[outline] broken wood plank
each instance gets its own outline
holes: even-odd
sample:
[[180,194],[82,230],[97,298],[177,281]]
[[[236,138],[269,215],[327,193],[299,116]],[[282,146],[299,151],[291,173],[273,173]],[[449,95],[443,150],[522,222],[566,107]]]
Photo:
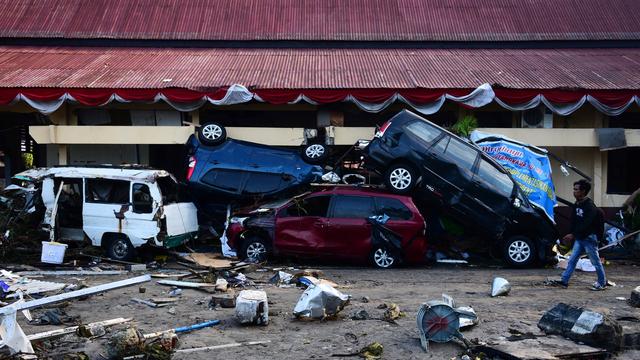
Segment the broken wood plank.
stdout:
[[[48,339],[57,337],[72,333],[76,333],[75,332],[80,326],[73,326],[65,328],[53,330],[34,334],[27,335],[28,340],[33,341]],[[117,318],[113,319],[91,323],[84,325],[88,327],[95,326],[104,326],[104,327],[116,325],[132,321],[132,318]]]
[[179,298],[165,297],[161,297],[159,298],[151,298],[150,301],[160,304],[161,303],[169,303],[181,301],[180,300]]
[[220,349],[236,347],[244,346],[261,345],[267,344],[271,342],[269,339],[264,341],[253,341],[238,343],[231,343],[220,345],[211,346],[195,348],[187,349],[180,349],[176,350],[176,353],[190,353],[202,351],[216,350]]
[[162,273],[155,273],[150,275],[153,278],[167,278],[174,277],[179,278],[192,275],[189,273],[176,273],[172,274]]
[[156,308],[166,306],[170,304],[164,303],[165,304],[160,304],[150,301],[137,298],[132,298],[131,301],[149,306],[153,308]]
[[156,282],[161,285],[163,285],[174,286],[184,288],[201,288],[214,287],[217,285],[210,283],[203,283],[189,282],[170,280],[161,280]]
[[128,271],[120,270],[93,271],[90,270],[63,270],[59,271],[28,271],[18,272],[17,274],[21,276],[31,276],[35,275],[50,276],[90,276],[113,275],[123,275],[128,273]]
[[37,307],[74,298],[100,293],[106,291],[150,281],[151,279],[149,275],[141,276],[100,285],[86,288],[74,291],[29,301],[19,304],[14,304],[1,308],[0,309],[0,315],[6,315],[14,312]]
[[222,258],[218,254],[210,253],[192,253],[182,257],[192,261],[201,266],[214,268],[219,269],[232,268],[232,261]]

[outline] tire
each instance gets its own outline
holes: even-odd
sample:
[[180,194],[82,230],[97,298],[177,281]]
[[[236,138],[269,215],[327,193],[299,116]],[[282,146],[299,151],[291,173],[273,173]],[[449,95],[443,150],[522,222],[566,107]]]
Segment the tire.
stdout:
[[105,245],[107,256],[114,260],[124,261],[129,260],[133,258],[135,254],[135,249],[129,240],[129,239],[124,236],[120,236],[118,237],[114,237],[108,240],[106,246]]
[[243,244],[242,250],[240,255],[243,260],[245,259],[258,262],[262,262],[266,261],[270,253],[270,249],[268,244],[262,237],[252,236],[247,239]]
[[370,260],[374,267],[382,269],[386,269],[391,268],[397,266],[400,260],[397,256],[393,255],[391,251],[387,247],[383,246],[376,246],[372,251],[370,256]]
[[536,254],[536,248],[534,242],[529,238],[525,236],[512,236],[505,241],[503,245],[503,255],[507,264],[513,267],[520,268],[530,267],[535,262]]
[[226,139],[227,135],[225,127],[215,122],[210,122],[198,127],[197,133],[199,141],[204,144],[210,146],[217,145],[223,143]]
[[317,143],[313,143],[305,146],[302,150],[302,157],[305,162],[312,164],[318,164],[323,162],[327,158],[329,154],[329,150],[327,146],[323,144]]
[[397,194],[406,194],[412,191],[417,181],[417,173],[412,166],[402,163],[391,165],[385,175],[385,182],[390,191]]

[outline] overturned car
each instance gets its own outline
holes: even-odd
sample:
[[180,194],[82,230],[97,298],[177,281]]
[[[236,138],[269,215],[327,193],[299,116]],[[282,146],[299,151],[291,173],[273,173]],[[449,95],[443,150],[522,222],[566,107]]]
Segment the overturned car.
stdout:
[[474,144],[438,126],[411,112],[405,110],[394,116],[382,126],[371,141],[362,146],[365,163],[365,167],[383,176],[387,187],[393,192],[401,194],[412,194],[416,201],[444,209],[444,213],[458,220],[468,229],[486,239],[500,252],[508,264],[519,267],[529,266],[537,262],[553,261],[552,247],[558,236],[554,223],[546,216],[543,210],[533,205],[509,172]]
[[197,236],[198,228],[196,208],[193,203],[186,201],[181,197],[176,180],[167,171],[133,167],[57,167],[28,170],[13,176],[14,187],[29,196],[30,205],[19,211],[40,214],[41,230],[47,233],[49,238],[64,241],[81,241],[88,239],[92,245],[104,248],[110,258],[121,260],[130,259],[135,253],[135,249],[145,244],[168,248],[175,247]]

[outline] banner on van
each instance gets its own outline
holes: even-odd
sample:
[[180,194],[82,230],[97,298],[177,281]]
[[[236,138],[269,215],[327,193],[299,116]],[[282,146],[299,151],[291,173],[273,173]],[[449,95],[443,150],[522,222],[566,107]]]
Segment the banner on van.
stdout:
[[474,131],[471,135],[471,140],[506,169],[527,195],[530,202],[543,210],[550,220],[555,222],[553,209],[557,204],[554,186],[552,180],[550,163],[546,150],[518,142],[496,134],[490,134]]

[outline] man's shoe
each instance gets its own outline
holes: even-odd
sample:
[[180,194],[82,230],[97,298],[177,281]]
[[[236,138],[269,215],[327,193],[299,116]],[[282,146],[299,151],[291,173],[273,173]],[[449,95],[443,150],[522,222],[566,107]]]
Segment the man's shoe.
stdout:
[[604,286],[595,282],[590,289],[593,291],[602,291],[606,289],[606,285]]
[[565,288],[568,288],[568,284],[565,283],[560,280],[549,280],[548,283],[548,285],[553,286]]

